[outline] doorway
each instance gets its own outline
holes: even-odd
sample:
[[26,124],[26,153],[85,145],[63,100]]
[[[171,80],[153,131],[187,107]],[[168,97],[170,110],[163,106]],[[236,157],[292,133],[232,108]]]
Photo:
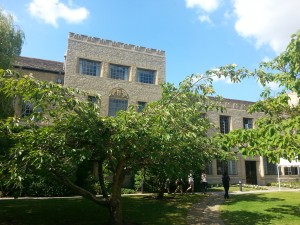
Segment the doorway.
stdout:
[[245,161],[246,175],[246,183],[249,184],[257,184],[257,178],[256,161]]

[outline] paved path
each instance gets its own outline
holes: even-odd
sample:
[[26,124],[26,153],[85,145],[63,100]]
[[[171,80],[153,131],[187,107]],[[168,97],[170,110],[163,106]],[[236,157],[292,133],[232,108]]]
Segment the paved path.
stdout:
[[191,209],[189,210],[187,218],[187,224],[190,225],[224,225],[223,221],[219,218],[219,208],[220,206],[224,201],[223,193],[210,193],[199,202],[193,205]]

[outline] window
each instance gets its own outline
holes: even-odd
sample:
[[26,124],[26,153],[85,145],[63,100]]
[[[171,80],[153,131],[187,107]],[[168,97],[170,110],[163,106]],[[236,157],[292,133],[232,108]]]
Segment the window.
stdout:
[[230,131],[230,117],[228,116],[220,116],[220,132],[224,134],[229,133]]
[[30,116],[33,112],[33,108],[34,108],[33,104],[27,102],[23,102],[22,107],[22,112],[21,117],[23,117]]
[[117,112],[121,110],[127,110],[128,106],[128,100],[126,99],[122,99],[110,98],[109,101],[109,110],[108,115],[111,116],[116,116]]
[[102,63],[95,61],[87,60],[83,59],[79,59],[80,69],[80,74],[94,76],[100,76],[100,64]]
[[154,84],[155,82],[155,71],[151,70],[139,69],[137,69],[137,72],[138,82],[145,83]]
[[249,130],[247,129],[252,129],[253,127],[253,119],[251,118],[243,118],[243,125],[244,129]]
[[298,175],[299,174],[298,167],[284,167],[284,174],[287,175]]
[[140,112],[146,107],[147,103],[145,102],[138,101],[138,112]]
[[129,68],[125,66],[117,65],[115,65],[111,64],[110,67],[110,78],[124,80],[128,80],[128,72]]
[[269,162],[267,157],[264,157],[263,159],[264,167],[264,171],[265,175],[277,175],[277,165],[275,163]]
[[223,161],[217,160],[217,173],[218,175],[222,175],[225,171],[227,171],[229,175],[237,175],[237,161],[233,160],[227,161]]
[[98,105],[99,103],[98,98],[95,96],[88,96],[88,101],[91,103]]
[[212,173],[212,163],[210,162],[206,164],[206,168],[205,171],[206,169],[206,174],[209,175],[213,174]]

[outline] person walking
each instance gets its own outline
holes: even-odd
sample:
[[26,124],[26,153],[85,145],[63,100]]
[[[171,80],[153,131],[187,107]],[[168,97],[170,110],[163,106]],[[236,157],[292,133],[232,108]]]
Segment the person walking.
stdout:
[[190,173],[188,177],[188,180],[189,186],[186,191],[187,192],[191,190],[192,194],[194,193],[194,179],[191,173]]
[[201,175],[201,179],[203,191],[203,193],[206,193],[207,191],[207,185],[208,187],[207,182],[207,176],[204,170]]
[[182,195],[183,193],[183,187],[184,183],[182,178],[178,179],[180,178],[176,179],[175,184],[176,182],[177,187],[174,193],[178,193],[176,192],[180,191]]
[[222,183],[224,188],[225,194],[224,193],[224,198],[226,199],[230,198],[229,197],[228,191],[229,193],[230,178],[227,171],[226,170],[223,174],[222,179]]

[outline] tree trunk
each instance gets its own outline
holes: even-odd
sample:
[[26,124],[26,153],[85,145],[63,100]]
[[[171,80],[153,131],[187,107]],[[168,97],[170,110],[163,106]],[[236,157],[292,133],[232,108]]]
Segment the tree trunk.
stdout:
[[125,160],[120,160],[118,164],[117,165],[115,172],[113,176],[113,183],[111,196],[109,201],[110,213],[110,225],[121,225],[123,224],[123,220],[121,202],[121,189],[124,178],[123,169],[125,162]]
[[102,195],[105,199],[106,197],[107,199],[108,195],[105,184],[104,179],[103,169],[103,165],[102,161],[100,161],[98,167],[98,171],[99,181],[102,193]]
[[164,198],[164,194],[165,188],[164,187],[160,188],[160,190],[158,192],[158,194],[156,198],[159,199],[163,199]]

